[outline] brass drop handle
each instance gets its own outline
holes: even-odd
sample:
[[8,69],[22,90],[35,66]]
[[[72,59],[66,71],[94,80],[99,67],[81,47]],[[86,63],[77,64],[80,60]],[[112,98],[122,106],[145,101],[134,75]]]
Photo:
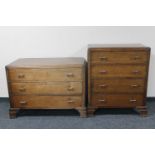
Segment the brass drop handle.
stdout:
[[137,100],[135,99],[130,99],[130,102],[137,102]]
[[20,74],[19,73],[18,78],[24,78],[26,76],[24,74]]
[[74,103],[76,101],[72,100],[68,100],[68,103]]
[[101,102],[106,102],[106,100],[104,99],[100,100],[97,101]]
[[25,92],[27,90],[24,88],[19,88],[20,93],[21,92]]
[[105,84],[99,85],[101,88],[106,88],[108,86]]
[[140,59],[140,56],[134,56],[134,58],[135,60]]
[[25,101],[20,101],[19,103],[24,106],[25,105],[27,105],[27,102]]
[[68,91],[73,91],[75,89],[71,86],[69,86],[68,89]]
[[73,77],[75,75],[72,73],[67,73],[67,77]]
[[106,74],[108,72],[105,70],[99,71],[101,74]]
[[135,74],[137,74],[141,72],[139,70],[135,70],[131,72]]
[[136,84],[134,84],[132,85],[130,86],[134,88],[136,87],[138,87],[140,86]]
[[99,60],[107,60],[108,58],[104,56],[99,58],[101,59]]

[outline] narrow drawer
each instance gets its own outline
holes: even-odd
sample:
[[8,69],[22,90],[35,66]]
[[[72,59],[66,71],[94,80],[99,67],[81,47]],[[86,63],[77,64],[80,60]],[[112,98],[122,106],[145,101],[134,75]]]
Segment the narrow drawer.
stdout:
[[93,65],[92,67],[91,74],[92,78],[96,78],[111,77],[137,77],[142,78],[146,77],[146,66],[144,65]]
[[78,81],[82,80],[82,69],[80,68],[66,68],[64,69],[8,69],[8,77],[9,81],[41,81]]
[[119,95],[113,94],[115,95],[108,94],[110,95],[98,95],[100,94],[92,96],[92,105],[96,106],[107,107],[131,107],[142,106],[144,104],[143,101],[143,96],[141,95],[127,95],[129,94],[125,95],[121,94]]
[[60,95],[61,94],[66,94],[70,95],[77,94],[82,94],[82,82],[41,82],[21,83],[17,82],[19,83],[10,83],[11,93],[14,94],[24,94],[22,95],[31,94],[35,94],[39,95],[52,94],[56,95],[56,94]]
[[92,81],[92,85],[93,93],[143,93],[145,89],[144,90],[144,85],[145,81],[142,79],[103,79],[101,80],[94,80]]
[[148,52],[144,51],[137,51],[139,52],[133,51],[135,50],[129,52],[117,51],[113,51],[109,52],[111,51],[100,50],[96,50],[91,53],[91,58],[90,56],[91,62],[92,63],[101,63],[105,64],[112,63],[120,63],[124,64],[126,63],[130,64],[145,63],[148,61]]
[[68,109],[77,107],[82,106],[82,97],[80,96],[13,96],[11,97],[12,101],[12,102],[15,108],[30,108],[34,109],[41,108],[46,109],[44,108],[55,109],[59,109],[63,108],[64,109]]

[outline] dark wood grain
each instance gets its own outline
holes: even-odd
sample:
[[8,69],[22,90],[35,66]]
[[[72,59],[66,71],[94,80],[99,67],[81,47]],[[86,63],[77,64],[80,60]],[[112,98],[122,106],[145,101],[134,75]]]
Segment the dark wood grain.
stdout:
[[22,82],[18,83],[14,82],[12,83],[10,83],[11,93],[15,95],[20,94],[25,95],[29,94],[44,95],[58,95],[56,94],[65,95],[73,95],[73,94],[77,95],[82,95],[82,82],[28,82]]
[[134,108],[143,116],[147,115],[146,101],[147,87],[147,83],[149,66],[150,52],[150,48],[144,46],[140,44],[127,45],[123,45],[90,45],[88,49],[88,111],[88,115],[93,115],[96,109],[101,108]]
[[33,69],[29,67],[30,68],[23,68],[17,67],[19,68],[9,68],[8,73],[8,80],[11,81],[35,81],[55,81],[82,81],[82,71],[81,67],[77,68],[50,68],[33,68]]
[[86,78],[85,73],[86,75],[86,61],[82,58],[63,58],[39,59],[20,59],[6,66],[6,69],[10,102],[10,118],[16,118],[17,114],[20,109],[74,109],[78,110],[81,117],[86,117],[86,107],[85,103],[86,99],[85,92]]
[[130,79],[120,78],[122,79],[114,78],[104,78],[102,79],[96,80],[92,80],[92,92],[95,93],[144,93],[144,90],[145,86],[144,88],[145,83],[144,79]]

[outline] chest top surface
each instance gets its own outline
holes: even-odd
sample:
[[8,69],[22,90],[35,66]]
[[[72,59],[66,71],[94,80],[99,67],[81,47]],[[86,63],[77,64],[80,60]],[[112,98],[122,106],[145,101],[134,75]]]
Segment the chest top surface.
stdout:
[[17,67],[18,68],[56,68],[73,67],[82,67],[84,65],[85,61],[85,59],[83,58],[79,58],[73,57],[67,58],[68,57],[64,58],[25,58],[19,59],[6,66],[6,67],[11,68]]
[[89,44],[88,47],[90,49],[110,49],[108,48],[113,49],[133,49],[133,48],[138,50],[145,49],[149,49],[149,47],[145,46],[142,44]]

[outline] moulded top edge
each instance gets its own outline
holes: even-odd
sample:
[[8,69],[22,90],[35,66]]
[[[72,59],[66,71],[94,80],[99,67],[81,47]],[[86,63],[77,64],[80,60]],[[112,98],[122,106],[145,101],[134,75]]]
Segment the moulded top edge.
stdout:
[[90,44],[89,43],[88,48],[150,48],[146,46],[145,46],[142,44]]
[[83,58],[77,57],[73,57],[67,58],[68,57],[64,58],[22,58],[15,61],[11,63],[6,66],[7,68],[9,67],[13,68],[11,67],[26,68],[56,68],[73,67],[80,67],[84,65],[85,63],[85,59]]

